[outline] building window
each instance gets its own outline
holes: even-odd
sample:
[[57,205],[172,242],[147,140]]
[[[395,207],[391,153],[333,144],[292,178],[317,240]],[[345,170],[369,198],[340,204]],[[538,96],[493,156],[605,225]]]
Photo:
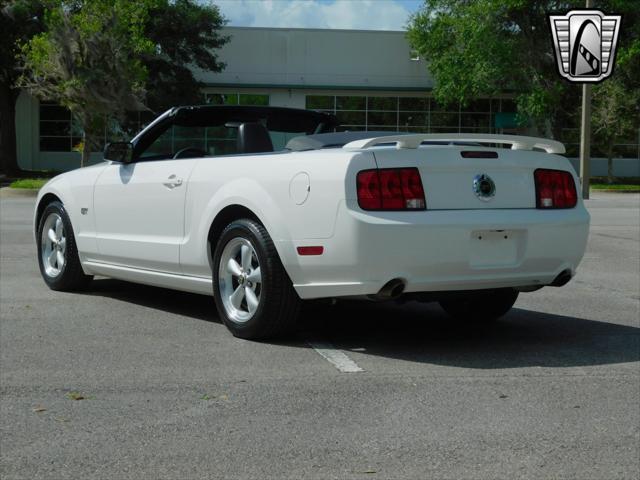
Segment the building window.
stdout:
[[156,118],[158,115],[152,111],[146,110],[148,111],[130,111],[126,113],[124,121],[120,123],[113,120],[107,124],[105,131],[105,142],[118,141],[128,141],[136,135]]
[[410,60],[416,62],[420,60],[420,56],[418,51],[414,49],[413,48],[410,52]]
[[306,108],[308,109],[329,111],[333,113],[335,109],[335,96],[326,96],[310,95],[306,95]]
[[398,130],[405,132],[428,133],[430,130],[430,117],[429,113],[430,105],[430,99],[423,97],[400,97],[398,105],[399,111]]
[[335,114],[342,126],[349,130],[391,130],[403,132],[428,133],[485,133],[511,131],[515,128],[515,103],[509,99],[477,99],[464,108],[457,104],[441,105],[434,99],[427,97],[344,96],[322,95],[307,95],[306,104],[307,109],[318,110]]
[[206,104],[219,105],[241,105],[264,106],[268,106],[270,102],[269,95],[265,94],[230,93],[208,93],[204,95]]
[[349,130],[399,131],[421,133],[488,133],[496,131],[495,112],[510,112],[512,116],[515,110],[507,110],[515,107],[512,100],[503,100],[479,99],[471,103],[466,107],[462,107],[458,104],[443,105],[428,97],[368,96],[336,96],[308,95],[306,99],[306,108],[323,111],[335,114],[340,124]]
[[366,118],[367,114],[367,110],[366,97],[362,96],[335,96],[335,114],[340,124],[351,130],[367,130],[366,126],[367,122]]
[[82,141],[82,131],[73,119],[71,112],[66,108],[52,102],[41,102],[39,110],[40,146],[40,151],[51,152],[69,152]]
[[[68,152],[81,150],[83,135],[83,130],[74,118],[70,110],[53,102],[41,101],[39,108],[39,123],[40,133],[39,143],[41,152]],[[134,136],[155,118],[155,114],[149,111],[127,112],[124,122],[112,120],[107,121],[100,135],[94,139],[98,145],[93,146],[93,151],[101,151],[106,143],[113,141],[125,141],[130,139]]]
[[[363,130],[394,131],[418,133],[518,133],[519,128],[516,102],[510,98],[476,99],[464,107],[458,104],[444,105],[429,97],[342,96],[325,95],[307,95],[306,100],[306,108],[331,113],[336,116],[341,126],[348,130]],[[579,128],[576,115],[564,122],[560,140],[565,144],[568,157],[578,157],[579,143]],[[637,138],[631,138],[614,145],[614,155],[627,158],[640,158],[640,128]],[[592,144],[592,156],[604,157],[607,153],[602,145]]]

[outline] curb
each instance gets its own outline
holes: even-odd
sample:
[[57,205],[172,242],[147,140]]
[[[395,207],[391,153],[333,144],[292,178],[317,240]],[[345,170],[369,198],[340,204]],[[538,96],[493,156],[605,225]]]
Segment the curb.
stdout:
[[2,187],[0,190],[0,198],[15,198],[19,197],[26,198],[33,198],[37,197],[39,190],[33,189],[19,189],[8,187]]

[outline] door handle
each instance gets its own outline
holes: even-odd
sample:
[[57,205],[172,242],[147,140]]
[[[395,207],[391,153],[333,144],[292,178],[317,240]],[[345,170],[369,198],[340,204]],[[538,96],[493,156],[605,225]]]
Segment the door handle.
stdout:
[[179,178],[174,174],[173,174],[168,177],[167,182],[163,182],[163,185],[168,188],[171,189],[182,185],[183,181],[183,180]]

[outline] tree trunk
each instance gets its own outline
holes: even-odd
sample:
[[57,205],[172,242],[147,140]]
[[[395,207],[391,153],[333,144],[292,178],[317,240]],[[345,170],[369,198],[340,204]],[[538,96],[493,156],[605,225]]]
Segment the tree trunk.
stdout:
[[17,91],[11,88],[7,82],[0,82],[0,171],[10,176],[20,172],[17,161],[16,140],[15,118]]
[[607,155],[608,161],[607,180],[608,184],[613,184],[614,182],[613,167],[613,141],[608,142]]
[[82,150],[80,167],[82,168],[88,164],[91,152],[91,141],[85,130],[83,134],[83,146]]

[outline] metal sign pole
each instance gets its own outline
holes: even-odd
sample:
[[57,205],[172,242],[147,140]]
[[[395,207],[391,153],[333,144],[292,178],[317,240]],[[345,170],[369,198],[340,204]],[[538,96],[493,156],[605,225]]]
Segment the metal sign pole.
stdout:
[[[580,176],[582,187],[582,195],[583,199],[589,199],[590,181],[590,153],[591,131],[591,93],[592,85],[588,83],[583,84],[582,99],[581,124],[580,163]],[[591,8],[593,4],[592,0],[586,0],[586,8]]]
[[582,195],[583,199],[589,199],[590,179],[590,160],[591,114],[591,84],[583,84],[582,102],[581,123],[580,165],[580,175],[582,186]]

